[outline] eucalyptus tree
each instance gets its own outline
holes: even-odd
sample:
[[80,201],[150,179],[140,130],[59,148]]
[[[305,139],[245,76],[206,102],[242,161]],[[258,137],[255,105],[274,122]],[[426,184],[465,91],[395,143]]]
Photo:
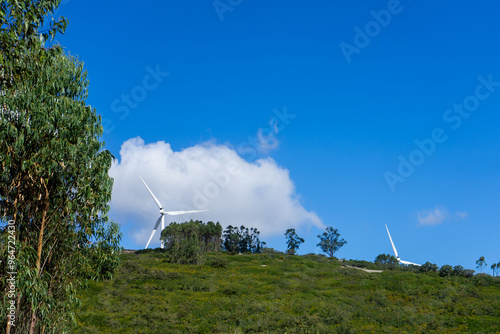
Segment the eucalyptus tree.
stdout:
[[239,251],[240,243],[240,239],[241,239],[239,231],[237,227],[232,227],[234,226],[230,225],[223,231],[223,238],[222,249],[229,252],[234,253]]
[[261,232],[256,228],[251,227],[250,229],[242,225],[240,228],[229,225],[223,232],[223,238],[222,249],[229,252],[234,253],[236,252],[241,253],[261,253],[266,243],[260,240],[259,236]]
[[323,234],[317,236],[321,241],[316,245],[322,249],[322,251],[329,255],[329,257],[333,257],[334,253],[338,251],[343,245],[347,243],[343,238],[340,238],[340,234],[337,229],[330,226],[326,228]]
[[221,243],[222,227],[219,222],[215,223],[209,221],[206,224],[198,220],[194,221],[192,220],[188,222],[180,223],[174,222],[168,225],[161,233],[161,240],[164,242],[165,250],[168,254],[171,262],[181,264],[200,264],[203,253],[220,251]]
[[466,269],[462,266],[461,265],[457,265],[453,267],[453,275],[458,276],[464,276],[464,274]]
[[[22,1],[8,0],[0,2],[0,220],[4,226],[1,230],[0,257],[5,259],[9,255],[15,258],[15,277],[16,289],[14,294],[3,293],[3,304],[15,304],[15,324],[5,308],[0,309],[1,323],[8,333],[60,333],[66,331],[74,320],[74,309],[77,304],[76,289],[87,281],[109,277],[118,263],[119,242],[121,237],[118,224],[109,221],[107,216],[113,181],[107,174],[113,158],[100,139],[102,132],[101,120],[94,109],[86,104],[88,82],[83,64],[77,58],[66,56],[60,46],[46,47],[45,43],[66,28],[67,21],[63,18],[46,26],[45,22],[61,1],[55,0]],[[7,248],[9,234],[16,238],[14,251]],[[14,233],[8,234],[7,221],[14,222]],[[7,291],[6,275],[0,283],[1,291]],[[0,265],[1,273],[9,271],[4,260]]]
[[295,230],[295,229],[291,228],[286,230],[285,235],[287,239],[287,253],[291,255],[294,255],[299,247],[300,247],[300,244],[304,243],[304,239],[298,236]]
[[420,272],[437,272],[439,268],[437,265],[438,264],[434,264],[428,261],[422,265],[419,269]]
[[450,265],[444,265],[440,268],[439,272],[439,276],[441,277],[452,276],[453,274],[453,267]]
[[486,257],[482,256],[476,261],[477,267],[475,268],[480,269],[481,274],[483,270],[483,267],[486,267],[487,265],[486,261],[485,263],[485,258]]

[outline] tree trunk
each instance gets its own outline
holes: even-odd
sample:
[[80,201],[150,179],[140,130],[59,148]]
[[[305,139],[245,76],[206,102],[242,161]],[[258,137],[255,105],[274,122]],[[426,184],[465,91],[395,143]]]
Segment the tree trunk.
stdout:
[[36,324],[36,313],[33,309],[32,312],[30,324],[30,328],[29,333],[31,334],[35,334]]
[[[49,195],[46,184],[44,184],[45,188],[44,205],[44,209],[40,229],[37,248],[37,258],[36,260],[37,276],[41,276],[41,261],[43,244],[43,240],[44,232],[46,225],[47,215],[49,208]],[[35,334],[36,325],[37,319],[36,313],[36,309],[31,309],[31,317],[29,334]],[[43,178],[41,183],[44,183]]]

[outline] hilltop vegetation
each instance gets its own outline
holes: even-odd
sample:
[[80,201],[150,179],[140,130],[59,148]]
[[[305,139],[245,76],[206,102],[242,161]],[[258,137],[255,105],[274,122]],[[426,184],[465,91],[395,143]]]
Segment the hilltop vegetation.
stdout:
[[440,277],[438,272],[413,272],[395,268],[378,273],[367,273],[344,265],[377,267],[374,263],[355,261],[340,262],[336,259],[320,255],[253,254],[231,255],[224,252],[206,254],[201,265],[170,264],[166,253],[121,254],[122,264],[111,281],[103,282],[92,282],[86,290],[81,291],[82,305],[77,312],[77,324],[74,333],[354,333],[358,332],[411,333],[491,333],[500,329],[500,279],[485,275],[477,275],[473,277],[453,276]]

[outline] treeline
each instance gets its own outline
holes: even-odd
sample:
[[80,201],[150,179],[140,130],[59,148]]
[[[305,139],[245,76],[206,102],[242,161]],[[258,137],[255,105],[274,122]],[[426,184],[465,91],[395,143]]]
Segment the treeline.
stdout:
[[173,222],[162,231],[160,239],[164,242],[164,248],[137,250],[136,254],[151,252],[165,252],[170,262],[180,264],[200,264],[203,254],[209,252],[216,251],[221,248],[221,241],[222,227],[219,222],[215,223],[210,221],[205,224],[200,220],[192,221],[181,223]]
[[205,224],[201,221],[197,220],[195,221],[191,221],[179,224],[175,222],[166,227],[161,234],[161,239],[164,243],[165,250],[170,254],[170,263],[189,264],[198,264],[201,262],[202,254],[220,249],[222,227],[219,222],[215,223],[210,221]]
[[266,243],[259,240],[259,236],[260,232],[255,228],[247,228],[243,225],[238,228],[230,225],[223,231],[222,227],[219,222],[215,223],[210,221],[206,223],[199,220],[181,223],[173,222],[162,231],[161,235],[161,239],[164,243],[164,249],[157,249],[153,250],[149,249],[136,251],[136,254],[150,252],[162,252],[166,253],[170,263],[185,264],[201,264],[203,254],[223,250],[232,253],[261,253]]
[[[223,231],[219,222],[215,223],[210,221],[205,224],[200,220],[192,221],[181,223],[173,222],[161,232],[161,239],[164,244],[164,248],[139,250],[135,253],[156,252],[167,252],[170,263],[187,264],[199,264],[204,253],[222,250],[233,254],[240,253],[261,253],[265,251],[269,253],[274,253],[278,251],[265,247],[266,243],[260,240],[260,232],[257,228],[241,226],[237,227],[230,225]],[[323,252],[327,253],[330,257],[344,245],[346,241],[340,237],[338,230],[331,227],[327,227],[322,235],[317,235],[320,242],[317,246],[321,248]],[[287,239],[287,254],[294,255],[303,241],[305,240],[297,235],[294,228],[286,230],[285,236]]]
[[166,227],[161,234],[161,240],[164,242],[166,250],[179,251],[188,244],[191,243],[195,244],[199,251],[203,253],[220,250],[222,227],[219,222],[215,223],[210,221],[205,224],[201,221],[198,220],[194,221],[192,220],[184,223],[177,223],[175,222]]
[[398,268],[402,269],[406,271],[421,272],[431,272],[438,273],[440,277],[451,276],[473,277],[475,270],[467,269],[460,265],[455,266],[447,265],[443,265],[441,268],[437,265],[430,262],[427,262],[420,266],[408,266],[400,265],[396,258],[389,254],[381,254],[376,257],[374,262],[379,268],[388,269],[393,269]]
[[259,240],[259,236],[260,232],[255,228],[246,228],[243,224],[240,228],[229,225],[224,231],[223,237],[224,241],[222,245],[222,249],[229,252],[234,253],[261,253],[266,243]]

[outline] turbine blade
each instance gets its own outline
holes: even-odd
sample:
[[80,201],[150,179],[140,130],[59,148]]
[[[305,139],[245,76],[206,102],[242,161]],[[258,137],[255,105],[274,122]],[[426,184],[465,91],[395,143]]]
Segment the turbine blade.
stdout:
[[153,193],[146,183],[143,178],[139,175],[140,178],[148,190],[154,200],[159,208],[162,209],[163,207],[160,202]]
[[208,210],[191,210],[187,211],[169,211],[165,212],[165,214],[170,215],[181,215],[189,213],[203,212],[210,211]]
[[161,215],[158,219],[155,225],[154,230],[156,231],[163,219],[163,215]]
[[420,266],[422,265],[411,262],[402,260],[398,261],[403,264],[408,265]]
[[156,231],[157,230],[153,230],[147,243],[145,247],[145,249],[147,249]]
[[393,250],[396,258],[399,260],[399,257],[397,251],[390,234],[388,229],[387,225],[385,225],[388,235],[390,239]]
[[158,219],[151,234],[146,246],[145,249],[147,249],[157,229],[161,221],[162,221],[163,215],[161,215]]

